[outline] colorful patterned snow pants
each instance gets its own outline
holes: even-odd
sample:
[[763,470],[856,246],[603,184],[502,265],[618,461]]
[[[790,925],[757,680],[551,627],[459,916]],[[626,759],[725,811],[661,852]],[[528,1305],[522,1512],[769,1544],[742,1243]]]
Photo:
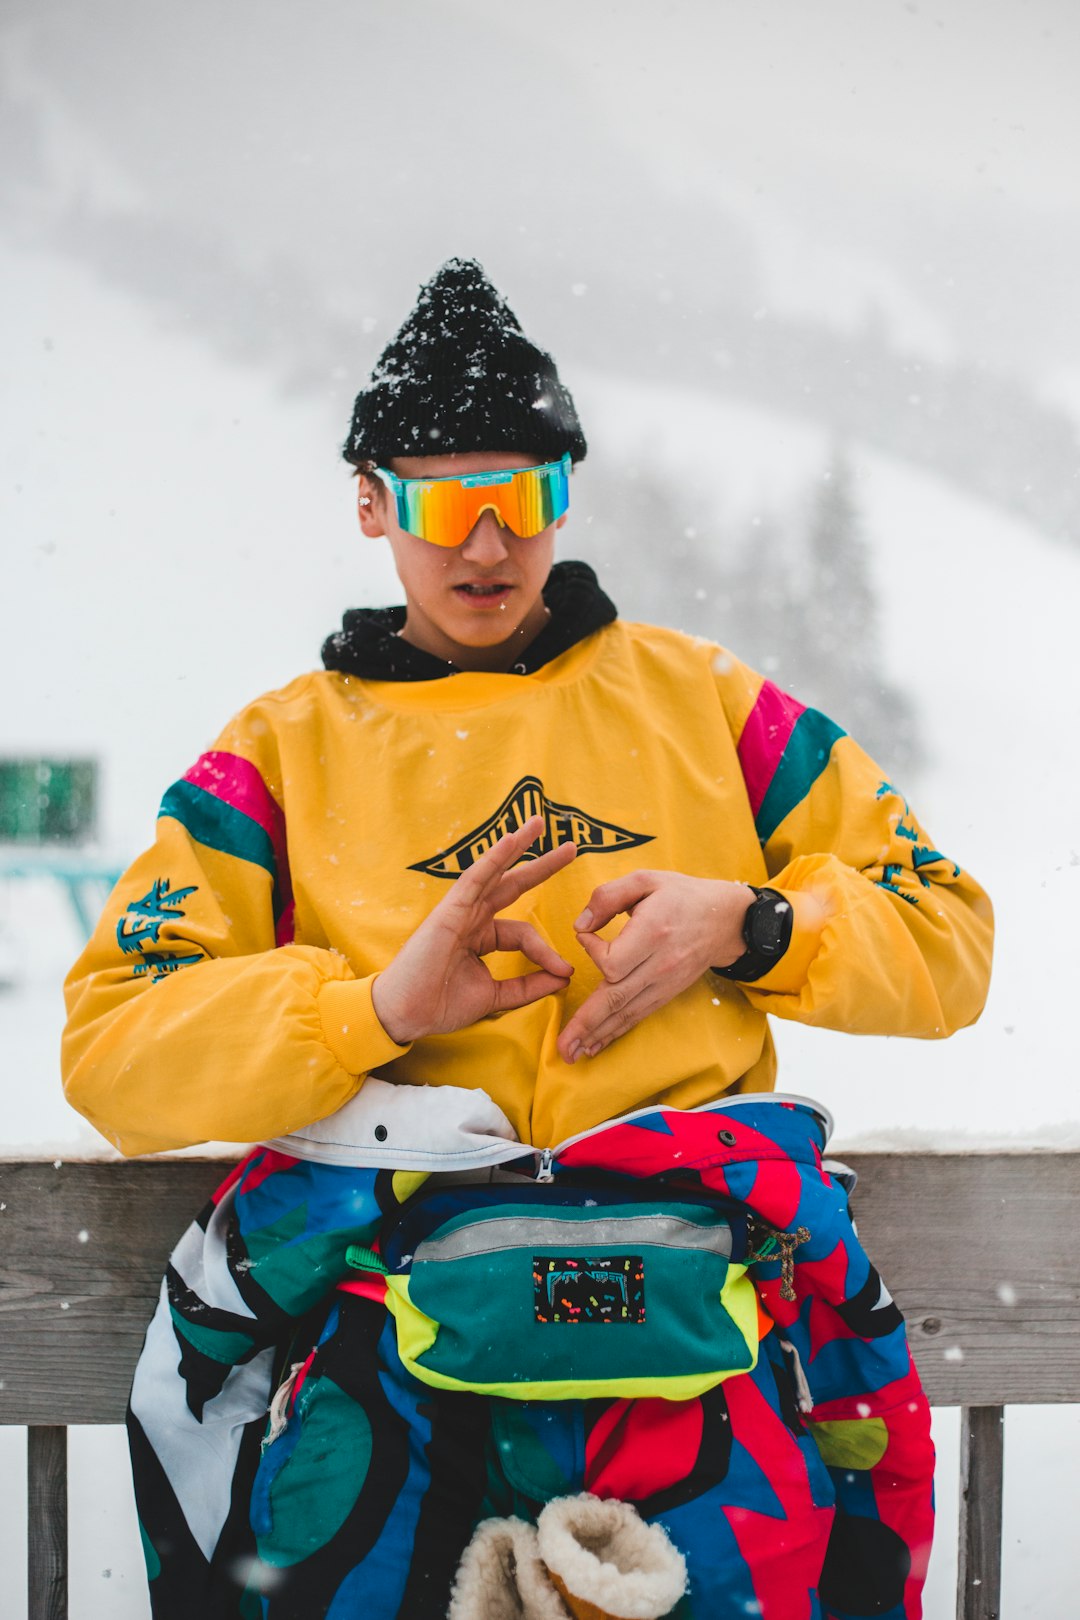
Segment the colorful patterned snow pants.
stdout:
[[[154,1620],[443,1620],[458,1560],[478,1521],[493,1514],[532,1518],[553,1497],[587,1490],[633,1502],[645,1518],[659,1520],[686,1555],[691,1585],[676,1620],[917,1620],[932,1528],[932,1451],[928,1408],[907,1350],[902,1319],[852,1233],[845,1191],[823,1168],[798,1111],[767,1103],[732,1113],[721,1137],[725,1166],[718,1167],[716,1121],[674,1111],[608,1129],[630,1174],[641,1175],[677,1135],[686,1154],[679,1174],[743,1199],[775,1225],[809,1233],[795,1256],[794,1288],[785,1293],[778,1261],[753,1266],[762,1304],[775,1323],[761,1342],[756,1369],[731,1377],[695,1399],[519,1401],[436,1389],[418,1381],[399,1362],[394,1325],[376,1290],[346,1263],[348,1246],[369,1244],[424,1177],[307,1163],[259,1148],[229,1178],[175,1250],[137,1371],[128,1422]],[[714,1145],[685,1169],[697,1137]],[[267,1426],[266,1408],[292,1367]]]
[[670,1403],[661,1399],[518,1402],[432,1389],[413,1378],[398,1361],[392,1321],[375,1301],[345,1295],[332,1313],[284,1432],[267,1448],[255,1479],[251,1516],[260,1561],[251,1580],[262,1589],[267,1620],[444,1620],[454,1572],[477,1521],[494,1514],[534,1519],[546,1500],[582,1490],[633,1501],[645,1518],[658,1518],[687,1557],[692,1587],[677,1620],[744,1620],[747,1615],[772,1614],[790,1620],[821,1620],[816,1592],[833,1516],[833,1483],[795,1408],[791,1380],[773,1334],[765,1340],[757,1370],[719,1385],[697,1400]]

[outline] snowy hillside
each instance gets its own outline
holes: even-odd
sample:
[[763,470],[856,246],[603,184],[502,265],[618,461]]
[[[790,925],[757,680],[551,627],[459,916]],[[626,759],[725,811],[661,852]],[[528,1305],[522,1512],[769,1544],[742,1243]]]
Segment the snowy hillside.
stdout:
[[[5,267],[25,313],[8,380],[18,407],[7,448],[13,475],[1,492],[5,530],[16,537],[0,659],[7,704],[0,744],[5,751],[72,751],[104,760],[103,846],[122,863],[147,839],[163,787],[183,770],[242,701],[317,662],[319,644],[346,604],[397,597],[386,554],[357,536],[349,483],[335,456],[341,424],[315,407],[279,400],[258,375],[221,367],[176,332],[139,319],[81,272],[51,260],[11,257]],[[1051,1126],[1054,1141],[1077,1120],[1066,1058],[1065,921],[1077,899],[1080,867],[1074,812],[1078,765],[1063,743],[1076,734],[1080,689],[1071,664],[1074,605],[1080,597],[1080,558],[1015,519],[855,444],[856,489],[880,593],[887,674],[915,699],[932,760],[921,781],[904,784],[940,847],[970,866],[990,889],[1000,920],[995,990],[981,1024],[942,1045],[861,1040],[780,1027],[785,1085],[821,1096],[835,1112],[842,1142],[896,1131],[1025,1137]],[[759,510],[782,511],[820,477],[830,449],[826,437],[798,420],[685,391],[635,387],[596,375],[572,378],[593,449],[578,478],[584,507],[591,469],[650,459],[684,485],[691,499],[734,531]],[[78,940],[52,891],[8,885],[0,923],[23,957],[20,987],[0,996],[0,1038],[34,1080],[4,1120],[7,1141],[93,1149],[94,1141],[56,1099],[54,1057],[61,1018],[56,983]],[[562,537],[563,554],[589,556],[589,528],[572,520]],[[717,623],[714,634],[738,648],[737,629]]]
[[[1080,597],[1080,558],[1020,521],[956,491],[951,485],[854,445],[857,499],[873,552],[888,675],[915,700],[931,759],[922,779],[904,785],[939,846],[976,872],[994,899],[998,924],[995,981],[982,1022],[944,1044],[861,1040],[782,1025],[776,1029],[787,1087],[821,1097],[836,1113],[841,1141],[868,1144],[922,1138],[941,1142],[967,1130],[986,1140],[1080,1140],[1080,1119],[1071,1072],[1066,976],[1073,951],[1067,922],[1080,899],[1080,839],[1075,812],[1080,766],[1069,744],[1080,723],[1080,686],[1073,659],[1075,609]],[[829,463],[829,440],[800,422],[678,391],[640,390],[591,378],[577,390],[599,453],[647,452],[687,477],[700,499],[731,521],[795,504]],[[715,635],[738,646],[737,634],[718,624]]]
[[[4,383],[11,391],[1,517],[11,537],[0,661],[7,694],[0,748],[100,754],[105,764],[104,846],[122,861],[147,837],[161,791],[247,697],[316,662],[319,643],[345,604],[397,595],[385,556],[360,544],[335,443],[343,427],[331,410],[279,399],[261,376],[225,366],[56,260],[10,257],[3,267],[24,317]],[[888,674],[917,700],[932,762],[910,794],[937,840],[978,872],[996,901],[1000,929],[995,987],[982,1023],[942,1047],[846,1038],[780,1027],[785,1086],[820,1096],[833,1110],[844,1142],[952,1141],[965,1129],[1015,1142],[1030,1133],[1058,1145],[1079,1133],[1069,1076],[1066,920],[1077,900],[1076,767],[1068,748],[1079,716],[1071,634],[1080,560],[1014,519],[853,445],[863,523],[874,546]],[[775,413],[596,376],[571,376],[592,445],[575,500],[586,507],[590,469],[651,456],[734,533],[755,512],[799,504],[829,455],[825,435]],[[5,1053],[5,1151],[105,1152],[59,1097],[55,1055],[62,1015],[57,982],[79,944],[71,918],[53,886],[23,884],[0,893],[0,955],[7,928],[16,987],[0,993],[0,1049]],[[1076,1411],[1010,1413],[1006,1516],[1006,1601],[1020,1620],[1053,1612],[1068,1579],[1055,1515],[1075,1512]],[[144,1620],[146,1606],[117,1430],[74,1435],[73,1620]],[[928,1589],[927,1620],[952,1614],[950,1516],[955,1506],[955,1415],[939,1414],[943,1527]],[[1,1436],[6,1563],[21,1567],[20,1436]],[[589,525],[570,521],[562,552],[589,557]],[[714,634],[738,647],[737,633],[718,623]],[[18,1576],[9,1595],[20,1612]]]
[[[924,763],[897,779],[938,843],[984,880],[998,912],[997,975],[979,1025],[937,1046],[778,1027],[783,1086],[821,1096],[838,1119],[835,1145],[1080,1144],[1072,1071],[1072,920],[1080,894],[1075,633],[1080,577],[1078,195],[1080,8],[1066,2],[764,6],[553,0],[542,11],[488,0],[418,0],[412,7],[267,4],[258,13],[201,0],[168,10],[134,1],[10,0],[0,20],[0,274],[5,286],[0,449],[0,756],[50,754],[101,760],[101,864],[121,866],[149,839],[161,794],[245,700],[311,666],[345,606],[399,597],[386,549],[361,540],[338,446],[359,374],[406,312],[414,288],[451,252],[478,255],[535,338],[556,351],[590,438],[560,553],[595,561],[625,616],[659,617],[740,645],[763,627],[723,605],[724,571],[749,537],[797,537],[833,447],[821,423],[844,429],[881,606],[880,674],[916,705]],[[60,980],[81,944],[74,912],[56,881],[0,878],[0,1154],[107,1155],[106,1144],[65,1105],[59,1087]],[[1007,1416],[1003,1612],[1012,1620],[1067,1620],[1078,1611],[1071,1530],[1080,1512],[1080,1407],[1012,1409]],[[122,1430],[71,1430],[71,1620],[147,1620],[148,1606]],[[25,1434],[0,1427],[0,1620],[25,1615]],[[926,1593],[926,1620],[954,1616],[958,1414],[937,1411],[939,1532]],[[655,529],[628,555],[613,494],[636,468],[651,478]],[[781,646],[753,656],[797,692],[803,589]]]
[[[0,750],[98,752],[105,763],[104,847],[122,861],[147,838],[161,792],[246,698],[317,662],[319,642],[345,605],[397,596],[387,559],[356,537],[349,483],[335,457],[342,425],[329,409],[279,399],[261,376],[226,367],[58,261],[9,256],[2,267],[24,316],[4,382],[11,391],[0,518],[11,537],[0,654],[6,702]],[[1070,1075],[1067,921],[1080,898],[1074,754],[1080,692],[1071,661],[1080,559],[1017,521],[854,444],[860,509],[875,552],[888,674],[917,700],[932,762],[910,794],[936,839],[980,875],[998,906],[999,940],[995,987],[982,1023],[942,1046],[844,1038],[782,1026],[778,1031],[786,1087],[820,1096],[838,1116],[838,1142],[950,1141],[965,1130],[1018,1143],[1031,1134],[1056,1146],[1080,1134]],[[580,477],[580,506],[587,504],[589,469],[649,456],[687,483],[695,500],[736,530],[756,511],[798,503],[827,460],[826,435],[778,415],[685,392],[570,375],[593,448]],[[79,942],[58,890],[28,883],[0,892],[0,953],[7,928],[17,985],[0,994],[0,1048],[5,1054],[4,1151],[105,1153],[104,1144],[67,1109],[58,1092],[59,980]],[[1064,1539],[1045,1520],[1075,1498],[1076,1411],[1010,1413],[1005,1592],[1017,1617],[1051,1614],[1066,1584]],[[122,1512],[121,1437],[111,1430],[75,1436],[74,1620],[141,1620],[146,1612],[132,1523]],[[0,1465],[14,1499],[3,1502],[6,1562],[18,1566],[22,1547],[19,1436],[3,1435]],[[943,1529],[926,1607],[929,1620],[952,1614],[949,1529]],[[955,1423],[942,1415],[944,1520],[955,1501]],[[589,525],[570,519],[562,554],[589,556]],[[737,633],[717,624],[714,634],[738,647]]]

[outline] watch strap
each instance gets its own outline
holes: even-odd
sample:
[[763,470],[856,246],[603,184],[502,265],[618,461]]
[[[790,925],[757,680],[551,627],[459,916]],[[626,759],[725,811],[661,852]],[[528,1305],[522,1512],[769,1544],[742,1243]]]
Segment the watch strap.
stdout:
[[[749,885],[755,897],[747,910],[743,925],[743,936],[747,949],[736,961],[725,967],[715,967],[711,970],[720,976],[744,983],[751,983],[765,976],[782,958],[790,943],[794,919],[792,906],[780,892],[770,888]],[[776,949],[762,949],[758,938],[756,925],[763,906],[777,907],[780,923]]]

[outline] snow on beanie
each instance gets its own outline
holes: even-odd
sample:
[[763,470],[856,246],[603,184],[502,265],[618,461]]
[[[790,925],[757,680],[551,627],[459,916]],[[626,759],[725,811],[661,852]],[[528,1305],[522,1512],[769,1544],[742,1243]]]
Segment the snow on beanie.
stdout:
[[568,452],[575,463],[584,458],[587,448],[571,395],[560,381],[553,357],[529,341],[503,296],[493,287],[478,262],[452,258],[421,289],[415,307],[375,364],[368,388],[358,394],[343,455],[352,465],[384,464],[393,456],[515,450],[550,462]]

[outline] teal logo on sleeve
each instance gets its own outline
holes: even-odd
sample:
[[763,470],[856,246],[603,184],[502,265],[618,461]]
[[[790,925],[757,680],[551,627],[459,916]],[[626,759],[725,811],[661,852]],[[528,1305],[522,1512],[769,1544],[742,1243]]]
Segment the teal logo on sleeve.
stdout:
[[122,953],[137,957],[132,969],[135,977],[145,977],[148,973],[154,983],[178,969],[202,960],[205,954],[197,949],[194,954],[179,954],[145,950],[147,944],[157,945],[163,924],[183,919],[185,912],[182,902],[198,890],[196,884],[172,891],[169,878],[157,878],[146,895],[128,903],[116,926],[116,938]]

